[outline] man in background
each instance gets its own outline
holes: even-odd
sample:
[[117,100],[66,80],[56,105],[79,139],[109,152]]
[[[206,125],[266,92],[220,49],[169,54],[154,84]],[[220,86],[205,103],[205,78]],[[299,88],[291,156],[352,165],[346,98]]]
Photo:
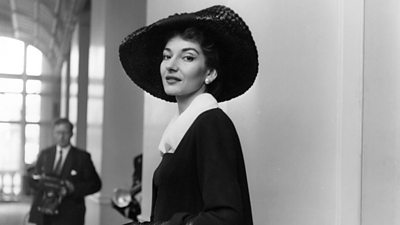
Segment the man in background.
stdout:
[[73,125],[68,119],[62,118],[55,121],[54,126],[53,133],[56,144],[40,152],[34,170],[35,178],[30,181],[35,192],[35,194],[29,217],[29,222],[39,225],[83,225],[86,209],[84,199],[85,196],[95,193],[101,189],[101,180],[95,168],[90,155],[87,151],[79,149],[71,145],[70,141],[73,134]]

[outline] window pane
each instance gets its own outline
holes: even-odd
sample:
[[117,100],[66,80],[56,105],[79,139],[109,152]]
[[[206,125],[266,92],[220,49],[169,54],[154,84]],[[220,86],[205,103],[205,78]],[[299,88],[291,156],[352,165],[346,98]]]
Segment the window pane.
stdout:
[[9,173],[8,173],[3,176],[3,181],[4,185],[3,190],[5,194],[11,194],[12,190],[12,175]]
[[26,96],[26,120],[29,122],[39,122],[40,120],[41,99],[41,96],[37,94],[30,94]]
[[21,41],[11,38],[4,37],[0,37],[0,73],[15,74],[22,74],[23,70],[24,62],[24,43]]
[[77,97],[74,97],[70,96],[69,101],[69,113],[68,117],[73,124],[77,122],[78,103],[78,101]]
[[20,161],[20,148],[21,144],[20,140],[21,138],[21,133],[20,125],[16,124],[0,123],[0,146],[2,146],[0,149],[0,171],[5,170],[14,170],[14,171],[19,169]]
[[5,93],[1,94],[0,92],[0,104],[2,108],[1,107],[0,114],[0,120],[5,121],[14,121],[19,120],[21,119],[22,101],[22,94],[13,94]]
[[40,50],[30,45],[27,48],[27,64],[26,73],[29,75],[37,75],[35,76],[41,75],[42,71],[42,62],[43,56]]
[[0,78],[0,92],[8,92],[21,93],[23,90],[23,81],[19,79],[14,79]]
[[26,139],[25,146],[25,158],[24,160],[26,164],[32,164],[36,159],[39,152],[39,142],[40,126],[37,124],[29,124],[26,126],[25,135]]
[[38,80],[28,80],[26,84],[26,92],[29,93],[34,93],[36,94],[41,92],[42,84],[42,82]]
[[[3,181],[0,183],[0,187],[2,187],[3,194],[6,194],[10,200],[14,198],[10,198],[10,196],[17,195],[21,192],[22,178],[20,173],[16,172],[8,172],[0,174],[0,181]],[[1,197],[5,197],[4,195]]]
[[76,82],[71,82],[70,87],[70,91],[69,89],[70,93],[70,96],[77,96],[78,94],[78,83]]
[[12,192],[14,195],[18,195],[21,191],[22,187],[21,188],[22,183],[22,179],[21,174],[17,173],[15,173],[13,177],[13,187]]
[[66,117],[67,115],[66,116],[67,101],[68,99],[66,93],[67,95],[67,72],[67,67],[68,67],[66,62],[65,61],[62,65],[61,74],[61,85],[60,108],[60,116],[62,117]]

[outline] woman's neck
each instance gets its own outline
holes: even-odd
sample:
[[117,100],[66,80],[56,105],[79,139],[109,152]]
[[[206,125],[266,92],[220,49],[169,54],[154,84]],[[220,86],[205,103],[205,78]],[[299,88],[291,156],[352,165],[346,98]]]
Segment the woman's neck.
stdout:
[[176,98],[178,106],[178,110],[179,114],[182,114],[189,106],[195,97],[191,98],[180,98],[178,97]]
[[178,106],[178,110],[179,114],[183,113],[189,106],[192,102],[197,96],[206,92],[206,88],[204,84],[200,87],[200,88],[193,92],[189,94],[185,95],[179,95],[175,96]]
[[189,96],[176,96],[177,103],[178,105],[178,110],[179,114],[183,113],[189,106],[195,98],[201,94],[205,93],[203,92],[200,92],[193,94]]

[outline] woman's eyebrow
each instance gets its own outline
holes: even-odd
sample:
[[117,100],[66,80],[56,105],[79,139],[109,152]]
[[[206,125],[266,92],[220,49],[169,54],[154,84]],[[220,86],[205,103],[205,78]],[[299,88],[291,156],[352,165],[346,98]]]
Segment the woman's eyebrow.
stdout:
[[191,51],[191,50],[197,52],[195,53],[200,54],[198,50],[195,48],[187,47],[189,48],[184,48],[183,47],[182,52]]
[[165,51],[171,52],[172,50],[169,48],[166,47],[162,50]]
[[[182,52],[193,51],[197,53],[197,54],[201,54],[200,53],[196,48],[188,47],[189,48],[184,48],[180,51]],[[167,47],[166,47],[165,46],[164,51],[171,52],[173,51],[169,48]]]

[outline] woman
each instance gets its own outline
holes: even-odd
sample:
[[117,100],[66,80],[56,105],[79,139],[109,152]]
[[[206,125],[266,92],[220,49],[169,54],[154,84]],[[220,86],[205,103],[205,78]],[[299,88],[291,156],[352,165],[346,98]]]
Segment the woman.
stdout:
[[231,120],[218,106],[218,102],[227,101],[242,94],[252,86],[258,71],[258,59],[256,47],[248,27],[235,12],[224,6],[214,6],[194,13],[176,14],[134,32],[125,39],[120,47],[120,60],[128,76],[140,87],[157,98],[177,103],[178,113],[171,121],[164,132],[158,149],[162,152],[162,161],[154,173],[151,221],[144,224],[193,225],[235,224],[253,225],[245,167],[240,143],[236,130]]

